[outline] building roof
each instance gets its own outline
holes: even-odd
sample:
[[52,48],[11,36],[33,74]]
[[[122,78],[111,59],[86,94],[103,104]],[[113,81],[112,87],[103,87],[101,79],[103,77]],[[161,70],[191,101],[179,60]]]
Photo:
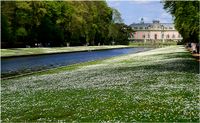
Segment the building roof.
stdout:
[[129,26],[134,27],[152,27],[156,25],[157,26],[162,26],[163,25],[165,27],[174,27],[174,24],[172,23],[161,23],[157,20],[153,20],[153,22],[151,23],[146,23],[142,22],[138,23],[133,23]]

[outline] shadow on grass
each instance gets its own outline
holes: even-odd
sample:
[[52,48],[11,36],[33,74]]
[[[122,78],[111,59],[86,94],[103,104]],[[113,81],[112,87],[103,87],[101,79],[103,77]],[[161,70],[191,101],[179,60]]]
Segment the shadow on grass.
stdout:
[[165,58],[165,59],[176,58],[193,58],[191,54],[192,53],[186,52],[177,52],[173,53],[167,53],[163,55],[164,54],[158,54],[153,56],[159,56],[157,57],[161,56]]
[[162,57],[162,61],[158,62],[155,61],[155,63],[150,65],[135,66],[131,67],[122,67],[118,69],[119,71],[134,70],[141,70],[141,69],[153,71],[158,72],[179,72],[192,73],[199,74],[199,62],[195,61],[195,60],[191,55],[190,53],[182,52],[178,52],[176,53],[168,53],[164,55],[163,54],[153,55],[156,57]]

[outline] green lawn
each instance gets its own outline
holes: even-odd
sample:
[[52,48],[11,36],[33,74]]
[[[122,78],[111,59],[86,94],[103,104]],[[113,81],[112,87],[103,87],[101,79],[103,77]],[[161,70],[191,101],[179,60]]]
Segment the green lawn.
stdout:
[[142,122],[149,121],[165,121],[169,122],[176,121],[192,122],[199,121],[199,70],[199,65],[183,47],[179,46],[170,46],[149,51],[115,57],[108,59],[91,62],[53,69],[45,72],[39,72],[31,75],[1,81],[1,120],[4,121],[37,122],[41,121],[52,122],[61,122],[63,121],[70,122],[74,121],[79,122],[102,122],[106,121],[115,122],[119,121],[128,122],[138,121]]
[[61,47],[45,48],[17,48],[5,49],[1,49],[1,57],[16,56],[32,55],[41,54],[60,53],[65,52],[85,51],[92,50],[100,50],[107,49],[122,48],[129,47],[131,46],[121,45],[116,45],[112,46],[106,45],[108,46],[104,45],[106,46],[84,46],[68,47]]
[[129,45],[135,47],[153,47],[157,48],[162,47],[173,45],[177,45],[177,42],[172,40],[173,41],[164,41],[166,42],[158,41],[145,41],[147,42],[142,41],[138,42],[134,41],[131,41]]

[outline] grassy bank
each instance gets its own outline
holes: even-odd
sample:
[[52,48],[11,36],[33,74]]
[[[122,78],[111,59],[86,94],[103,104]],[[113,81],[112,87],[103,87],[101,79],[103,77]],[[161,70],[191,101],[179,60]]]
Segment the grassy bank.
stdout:
[[198,64],[183,47],[176,46],[172,46],[134,54],[126,55],[98,61],[80,64],[59,68],[22,77],[5,80],[2,80],[1,85],[1,119],[4,121],[19,121],[23,122],[38,121],[52,121],[66,121],[70,122],[74,121],[81,122],[89,122],[112,121],[114,122],[121,121],[127,122],[138,121],[146,122],[145,121],[199,121],[199,68]]
[[158,41],[151,41],[141,42],[143,41],[138,42],[132,41],[132,43],[131,41],[129,45],[135,47],[146,47],[159,48],[173,45],[177,45],[177,42],[175,41],[164,41],[166,42]]
[[46,54],[56,53],[71,52],[83,51],[94,50],[112,49],[119,48],[125,48],[130,46],[122,45],[116,45],[114,46],[85,46],[69,47],[62,47],[46,48],[19,48],[5,49],[1,49],[1,57],[19,56],[33,55]]

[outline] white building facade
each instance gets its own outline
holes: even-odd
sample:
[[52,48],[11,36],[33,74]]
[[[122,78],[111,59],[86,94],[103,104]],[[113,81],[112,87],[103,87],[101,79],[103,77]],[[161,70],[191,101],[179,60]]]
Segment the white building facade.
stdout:
[[163,41],[163,42],[172,40],[175,41],[181,41],[182,39],[181,35],[178,32],[174,27],[174,24],[170,23],[161,23],[157,20],[153,20],[153,23],[144,23],[143,19],[142,18],[140,23],[134,23],[130,25],[135,32],[131,33],[129,39],[135,41],[143,41],[154,40]]

